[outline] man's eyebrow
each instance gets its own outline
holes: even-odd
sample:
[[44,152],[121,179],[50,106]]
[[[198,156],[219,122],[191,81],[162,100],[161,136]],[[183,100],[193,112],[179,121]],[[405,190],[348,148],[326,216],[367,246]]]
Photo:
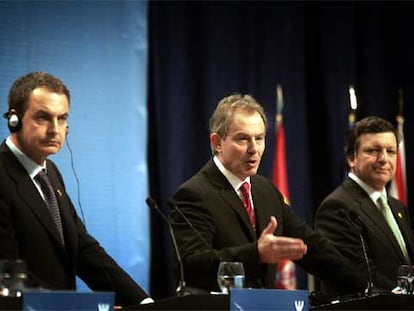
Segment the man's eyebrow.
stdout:
[[[47,110],[43,109],[40,109],[36,111],[35,110],[34,114],[42,114],[53,115],[53,113],[51,113]],[[67,112],[65,112],[61,114],[58,114],[58,116],[67,116],[70,114]]]

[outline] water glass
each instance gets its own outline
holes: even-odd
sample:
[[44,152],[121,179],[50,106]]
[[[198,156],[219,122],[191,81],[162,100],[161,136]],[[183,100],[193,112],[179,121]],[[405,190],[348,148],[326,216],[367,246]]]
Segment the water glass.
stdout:
[[242,262],[221,262],[218,269],[217,278],[218,284],[223,294],[228,294],[232,288],[243,288],[245,276],[243,264]]
[[0,261],[0,296],[20,297],[23,291],[26,287],[27,279],[27,270],[25,262],[19,259],[15,260],[9,260],[5,259]]
[[414,293],[414,266],[410,265],[401,265],[398,270],[398,280],[397,278],[398,285],[401,291],[401,294],[406,295],[410,295]]

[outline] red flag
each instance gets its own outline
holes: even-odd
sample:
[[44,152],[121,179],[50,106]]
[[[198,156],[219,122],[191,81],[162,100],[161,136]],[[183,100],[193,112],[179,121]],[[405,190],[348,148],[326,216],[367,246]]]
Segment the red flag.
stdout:
[[277,126],[275,144],[274,156],[273,169],[273,182],[278,189],[280,190],[284,197],[285,201],[289,205],[289,192],[286,159],[285,137],[284,128],[281,120]]
[[405,148],[404,139],[403,126],[404,120],[402,116],[397,116],[398,128],[398,132],[400,139],[398,151],[397,156],[397,161],[396,174],[391,182],[390,189],[390,195],[398,199],[402,202],[407,206],[407,189],[406,176],[405,153]]
[[[289,204],[289,193],[286,156],[285,138],[285,134],[282,122],[282,116],[281,112],[283,105],[283,96],[281,87],[278,85],[277,92],[277,108],[278,112],[276,118],[276,132],[274,148],[273,175],[273,182],[275,185],[281,192],[284,198],[286,204]],[[277,264],[277,270],[275,288],[292,290],[296,289],[295,264],[291,261],[286,259],[281,261]]]

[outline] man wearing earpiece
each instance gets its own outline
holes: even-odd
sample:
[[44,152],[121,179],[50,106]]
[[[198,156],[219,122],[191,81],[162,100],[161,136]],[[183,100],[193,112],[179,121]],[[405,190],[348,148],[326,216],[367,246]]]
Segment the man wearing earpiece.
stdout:
[[110,257],[94,238],[89,235],[77,214],[71,201],[65,190],[63,179],[55,164],[46,157],[60,151],[64,143],[68,128],[68,120],[70,100],[70,92],[60,80],[50,74],[41,72],[34,72],[21,77],[14,82],[9,93],[8,110],[5,114],[11,134],[0,147],[0,259],[21,259],[26,263],[29,276],[29,285],[55,290],[75,290],[75,277],[79,276],[92,290],[107,291],[114,291],[116,305],[134,305],[151,300],[141,287]]

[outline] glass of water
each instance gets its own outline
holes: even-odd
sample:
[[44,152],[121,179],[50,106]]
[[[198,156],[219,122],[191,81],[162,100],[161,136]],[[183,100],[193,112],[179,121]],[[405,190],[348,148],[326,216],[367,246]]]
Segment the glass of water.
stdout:
[[243,264],[242,262],[221,262],[218,269],[217,278],[218,284],[223,294],[229,294],[231,288],[243,288],[245,276]]
[[26,265],[24,261],[18,259],[14,260],[0,260],[0,296],[5,296],[20,297],[24,289],[26,289],[27,277],[27,270]]
[[401,291],[401,294],[409,295],[414,293],[414,266],[410,265],[401,265],[398,270],[398,285]]

